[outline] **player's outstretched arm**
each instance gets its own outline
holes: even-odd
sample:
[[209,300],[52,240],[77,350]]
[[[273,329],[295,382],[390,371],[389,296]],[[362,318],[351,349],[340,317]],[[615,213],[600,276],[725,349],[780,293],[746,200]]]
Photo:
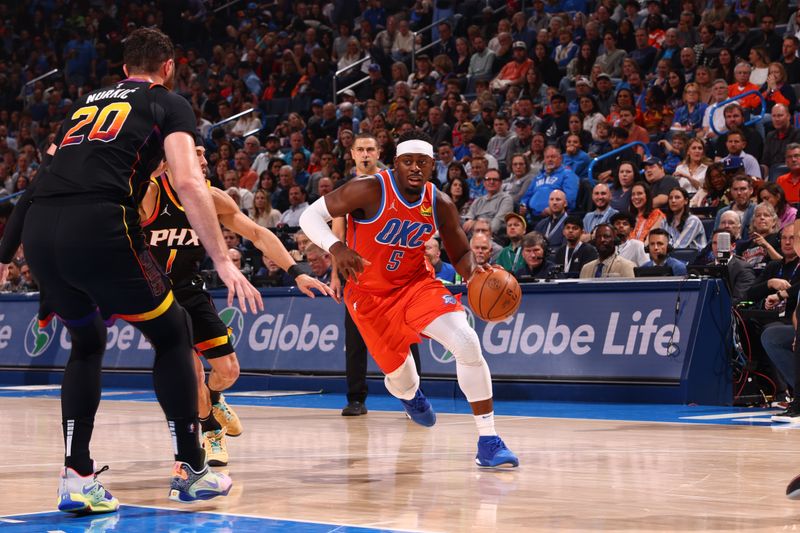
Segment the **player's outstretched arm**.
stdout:
[[172,172],[172,184],[184,208],[190,223],[213,262],[220,278],[228,288],[228,305],[232,305],[234,296],[238,297],[241,309],[246,312],[248,303],[253,313],[263,310],[263,302],[260,294],[246,279],[228,256],[209,190],[202,178],[203,175],[196,156],[194,140],[187,132],[174,132],[167,136],[164,141],[167,162]]
[[465,233],[460,226],[460,217],[456,208],[451,199],[446,194],[436,191],[437,196],[436,203],[439,234],[443,243],[448,256],[459,275],[468,283],[472,275],[476,271],[491,270],[492,266],[479,266],[476,262]]
[[357,282],[357,277],[370,263],[344,244],[333,232],[327,224],[335,217],[342,217],[349,213],[355,214],[361,218],[369,218],[375,215],[380,207],[382,190],[378,178],[365,176],[353,180],[316,201],[303,212],[300,219],[300,226],[311,241],[332,254],[338,269],[346,278]]
[[310,297],[316,297],[312,289],[316,289],[319,293],[334,296],[333,291],[325,284],[292,268],[296,263],[276,235],[267,229],[257,224],[243,213],[229,195],[219,189],[211,188],[212,199],[220,222],[227,228],[243,236],[254,243],[257,248],[268,258],[272,260],[281,268],[289,274],[294,276],[295,284],[299,290]]

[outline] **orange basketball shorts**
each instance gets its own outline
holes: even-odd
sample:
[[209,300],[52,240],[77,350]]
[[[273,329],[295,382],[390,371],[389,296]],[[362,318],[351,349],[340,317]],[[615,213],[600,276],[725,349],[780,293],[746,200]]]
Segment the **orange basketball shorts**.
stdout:
[[378,365],[385,374],[391,373],[402,365],[408,356],[411,345],[420,342],[420,332],[434,320],[443,314],[464,310],[459,300],[446,289],[440,280],[426,277],[394,290],[378,294],[360,291],[356,283],[348,283],[345,288],[345,302],[348,306],[352,317],[362,336],[369,351]]

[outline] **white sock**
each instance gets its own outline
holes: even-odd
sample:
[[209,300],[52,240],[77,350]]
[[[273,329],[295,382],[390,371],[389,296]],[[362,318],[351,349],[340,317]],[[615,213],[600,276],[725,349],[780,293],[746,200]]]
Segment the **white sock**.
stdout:
[[475,415],[474,417],[477,428],[480,436],[497,436],[495,428],[494,419],[494,415],[493,411],[489,413],[481,415]]

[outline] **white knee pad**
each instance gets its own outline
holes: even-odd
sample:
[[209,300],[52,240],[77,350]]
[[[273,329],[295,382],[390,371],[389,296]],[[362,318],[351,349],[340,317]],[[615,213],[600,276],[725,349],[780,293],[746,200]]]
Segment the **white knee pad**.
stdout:
[[469,325],[465,312],[459,311],[440,315],[424,329],[422,333],[440,343],[453,354],[458,364],[469,366],[479,366],[484,364],[479,338],[474,329]]
[[419,376],[417,372],[414,360],[410,353],[403,364],[396,370],[385,376],[384,381],[387,390],[394,396],[400,399],[407,400],[413,399],[419,386]]
[[459,386],[470,403],[485,400],[492,398],[492,388],[490,371],[483,357],[478,336],[467,320],[465,311],[448,313],[437,318],[423,330],[423,334],[437,341],[453,354],[456,360],[456,367]]

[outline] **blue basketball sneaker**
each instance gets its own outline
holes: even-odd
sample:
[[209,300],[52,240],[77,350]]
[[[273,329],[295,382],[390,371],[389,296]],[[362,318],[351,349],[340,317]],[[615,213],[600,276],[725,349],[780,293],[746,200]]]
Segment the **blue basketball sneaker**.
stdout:
[[232,481],[227,475],[212,471],[207,465],[201,472],[195,472],[189,464],[182,462],[176,462],[173,469],[172,478],[169,495],[169,499],[177,502],[188,503],[200,500],[206,500],[221,496],[226,496],[231,489]]
[[519,461],[516,455],[507,448],[502,439],[497,436],[480,436],[478,443],[478,451],[475,460],[476,464],[480,467],[489,468],[495,468],[499,467],[512,468],[519,466]]
[[107,470],[109,466],[105,466],[93,474],[86,476],[81,476],[73,469],[65,466],[61,469],[59,489],[58,507],[59,511],[83,514],[116,512],[119,506],[119,501],[109,493],[97,479],[98,475]]
[[436,423],[436,415],[430,403],[419,388],[412,400],[400,400],[408,416],[415,422],[423,426],[430,427]]

